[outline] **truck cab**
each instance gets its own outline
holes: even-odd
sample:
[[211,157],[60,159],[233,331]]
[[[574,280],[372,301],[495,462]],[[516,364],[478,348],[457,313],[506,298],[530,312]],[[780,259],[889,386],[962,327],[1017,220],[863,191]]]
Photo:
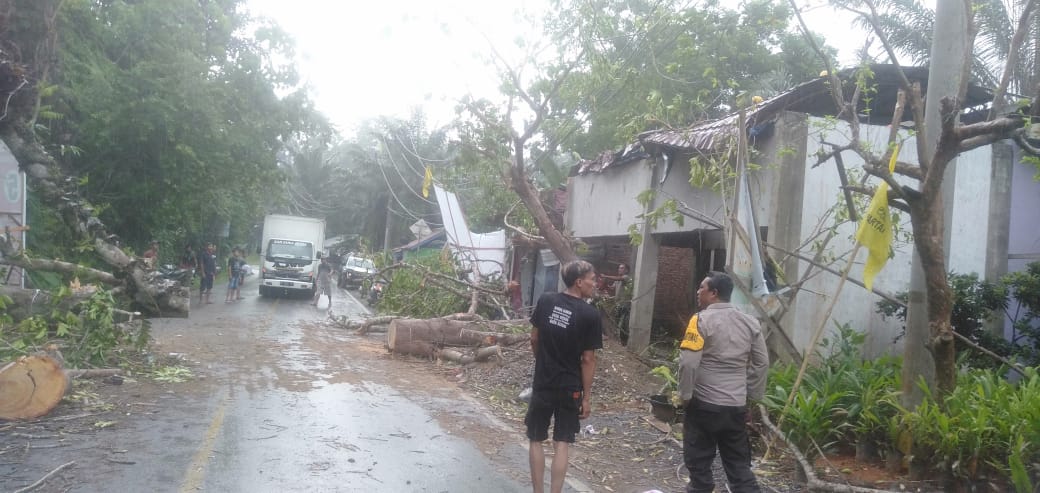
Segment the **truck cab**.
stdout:
[[317,269],[324,238],[324,220],[311,218],[280,215],[268,215],[265,220],[261,250],[262,262],[258,283],[260,296],[291,295],[312,296],[316,288]]
[[297,240],[273,238],[269,240],[266,246],[260,278],[260,295],[269,295],[278,292],[286,292],[309,293],[313,292],[315,285],[315,259],[314,245],[310,242]]

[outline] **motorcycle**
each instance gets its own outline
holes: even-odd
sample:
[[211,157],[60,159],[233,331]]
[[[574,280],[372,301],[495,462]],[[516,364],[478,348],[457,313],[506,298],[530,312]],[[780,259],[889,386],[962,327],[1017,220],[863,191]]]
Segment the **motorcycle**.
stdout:
[[194,268],[183,268],[170,264],[163,264],[158,267],[157,272],[162,279],[172,280],[184,285],[190,285],[195,273]]
[[372,280],[372,283],[366,295],[366,301],[369,306],[373,307],[377,305],[383,294],[386,283],[382,280]]

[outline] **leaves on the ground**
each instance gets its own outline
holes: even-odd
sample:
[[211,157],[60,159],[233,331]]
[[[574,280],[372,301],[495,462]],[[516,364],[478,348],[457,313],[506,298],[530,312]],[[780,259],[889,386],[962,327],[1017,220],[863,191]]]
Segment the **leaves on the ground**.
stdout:
[[194,377],[194,376],[190,369],[180,366],[167,366],[156,369],[151,375],[152,379],[158,382],[167,383],[183,383]]

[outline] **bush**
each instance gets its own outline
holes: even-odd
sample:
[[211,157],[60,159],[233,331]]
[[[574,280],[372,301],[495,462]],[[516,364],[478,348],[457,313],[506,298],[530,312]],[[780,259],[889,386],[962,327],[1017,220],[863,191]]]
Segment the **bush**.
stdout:
[[785,411],[799,369],[791,364],[771,368],[764,404],[791,440],[810,458],[818,454],[817,449],[850,448],[858,442],[873,442],[885,450],[916,454],[915,458],[934,470],[964,481],[973,482],[983,478],[1004,482],[1022,492],[1030,492],[1037,479],[1040,460],[1040,377],[1036,368],[1028,368],[1020,382],[1013,383],[1004,378],[1006,368],[968,370],[959,375],[957,388],[940,405],[927,392],[924,402],[912,411],[899,406],[901,361],[893,356],[865,362],[858,356],[863,337],[845,325],[839,325],[836,339],[825,342],[826,355],[820,354],[819,364],[808,367],[801,385]]
[[[56,344],[61,351],[67,365],[71,367],[102,366],[114,364],[123,350],[141,350],[148,342],[150,338],[146,321],[136,330],[113,322],[114,300],[109,292],[100,290],[76,307],[76,311],[61,312],[54,310],[50,314],[32,316],[15,324],[8,315],[0,315],[0,339],[5,343],[0,348],[0,361],[5,361],[36,352],[50,344]],[[0,314],[5,312],[9,298],[0,298]],[[56,304],[60,296],[54,299]]]
[[[948,274],[948,282],[954,294],[954,304],[951,323],[955,331],[978,345],[1006,358],[1015,358],[1027,365],[1040,365],[1040,262],[1032,262],[1024,271],[1008,274],[996,283],[979,279],[977,274]],[[956,340],[957,351],[966,353],[964,363],[973,368],[996,368],[1003,364],[991,357],[975,351],[961,341]],[[905,323],[907,292],[895,295],[904,305],[885,300],[877,303],[877,312],[885,316],[894,316]],[[1010,341],[986,329],[985,322],[1005,315],[1012,320],[1013,333]]]
[[899,364],[896,358],[884,358],[874,361],[863,361],[859,355],[865,336],[846,325],[838,324],[836,339],[824,339],[823,346],[827,354],[816,353],[821,359],[819,364],[808,368],[796,395],[792,398],[790,391],[798,374],[798,367],[792,365],[776,366],[771,370],[764,404],[777,421],[783,421],[785,434],[809,457],[818,456],[818,450],[826,451],[840,445],[850,447],[861,441],[883,443],[890,418],[897,412],[895,395],[899,388]]
[[1002,378],[1000,372],[992,370],[972,370],[959,375],[957,388],[945,399],[945,409],[937,404],[930,396],[917,409],[904,412],[903,421],[913,437],[915,451],[928,455],[932,467],[951,474],[955,477],[973,481],[986,476],[1012,477],[1014,460],[1022,464],[1040,462],[1040,379],[1035,368],[1029,368],[1021,382],[1013,384]]

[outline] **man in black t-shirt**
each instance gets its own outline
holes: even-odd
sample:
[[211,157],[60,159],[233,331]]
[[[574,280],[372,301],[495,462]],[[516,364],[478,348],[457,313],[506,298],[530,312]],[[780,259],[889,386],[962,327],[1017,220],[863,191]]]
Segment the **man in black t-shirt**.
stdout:
[[573,442],[580,427],[580,421],[591,414],[591,389],[596,363],[596,349],[602,348],[602,325],[599,311],[584,300],[593,296],[596,288],[596,276],[593,266],[586,261],[576,260],[563,265],[561,276],[566,288],[564,292],[544,294],[539,300],[530,319],[533,326],[531,334],[532,349],[535,355],[535,369],[532,387],[533,391],[525,422],[530,443],[529,456],[534,493],[544,492],[544,454],[542,443],[547,439],[550,419],[554,418],[553,439],[554,455],[551,466],[551,492],[561,493],[568,465],[568,446]]

